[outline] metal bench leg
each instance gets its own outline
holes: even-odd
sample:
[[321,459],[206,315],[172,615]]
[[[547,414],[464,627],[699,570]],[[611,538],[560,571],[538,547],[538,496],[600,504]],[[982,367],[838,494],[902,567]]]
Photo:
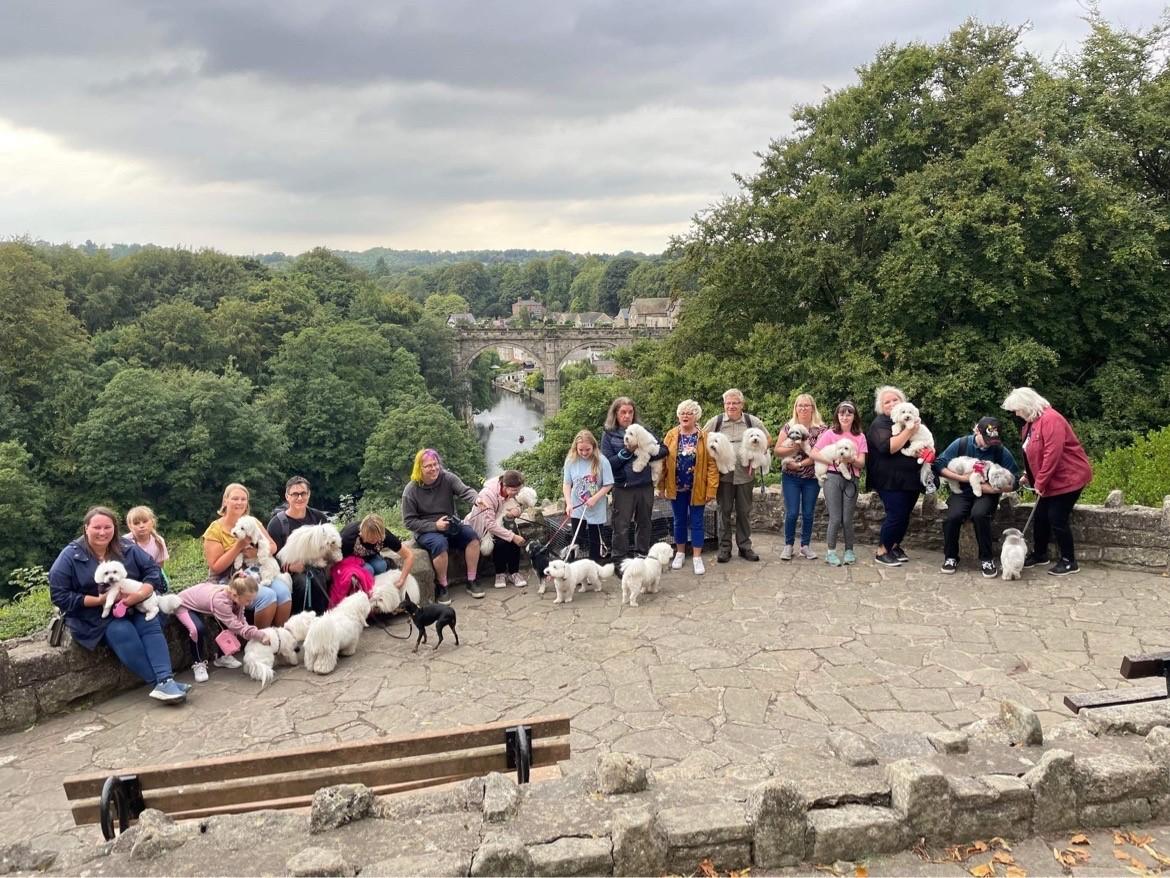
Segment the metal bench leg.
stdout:
[[118,832],[124,832],[129,828],[131,820],[136,818],[146,809],[139,781],[136,775],[111,776],[103,784],[100,799],[100,825],[105,840],[111,840],[116,836],[111,806],[116,809],[118,820]]
[[531,741],[531,727],[522,725],[505,729],[506,759],[506,764],[509,769],[517,769],[517,783],[524,784],[529,783],[532,758]]

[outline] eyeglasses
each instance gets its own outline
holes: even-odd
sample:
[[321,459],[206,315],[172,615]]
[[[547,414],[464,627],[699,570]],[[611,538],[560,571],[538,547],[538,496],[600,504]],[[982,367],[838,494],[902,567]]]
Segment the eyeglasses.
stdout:
[[304,498],[309,496],[309,491],[297,491],[295,492],[290,492],[289,495],[290,498]]

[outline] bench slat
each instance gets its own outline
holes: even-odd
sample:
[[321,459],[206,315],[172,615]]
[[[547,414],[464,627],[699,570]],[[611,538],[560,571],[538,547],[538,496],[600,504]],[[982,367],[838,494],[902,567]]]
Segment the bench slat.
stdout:
[[1097,708],[1142,703],[1168,699],[1165,688],[1144,689],[1130,688],[1128,689],[1108,690],[1067,695],[1064,699],[1064,705],[1074,713],[1078,713],[1083,709]]
[[569,718],[565,716],[549,716],[517,721],[504,721],[456,730],[343,743],[322,747],[303,747],[257,753],[76,775],[65,778],[64,787],[68,800],[99,796],[106,778],[112,774],[135,774],[144,790],[262,776],[286,772],[291,764],[301,769],[319,769],[349,766],[502,744],[504,730],[521,723],[532,727],[532,740],[569,735]]
[[[381,787],[401,787],[405,784],[432,785],[454,779],[474,777],[494,770],[507,771],[505,746],[501,740],[497,745],[446,753],[364,763],[287,771],[259,777],[242,777],[196,784],[180,784],[143,790],[145,806],[169,813],[200,813],[229,806],[244,806],[239,810],[255,810],[258,802],[311,797],[318,789],[343,783],[361,783],[373,789]],[[570,757],[569,737],[535,739],[532,743],[532,766],[554,765]],[[72,811],[76,825],[98,822],[100,816],[99,797],[93,796],[75,801]]]
[[1135,679],[1162,676],[1164,667],[1170,662],[1170,652],[1163,652],[1133,656],[1124,656],[1121,664],[1120,675],[1125,679]]

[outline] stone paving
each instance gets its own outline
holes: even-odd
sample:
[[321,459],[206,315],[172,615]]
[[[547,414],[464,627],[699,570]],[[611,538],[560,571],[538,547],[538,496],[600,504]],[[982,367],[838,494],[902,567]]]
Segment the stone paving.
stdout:
[[973,567],[952,576],[939,575],[937,553],[923,552],[902,568],[880,568],[863,548],[861,564],[832,569],[820,561],[779,561],[780,539],[764,534],[755,539],[763,562],[710,563],[703,578],[685,569],[665,573],[661,592],[643,597],[640,608],[622,607],[616,581],[604,593],[579,594],[571,605],[553,605],[553,591],[489,589],[481,602],[454,588],[462,647],[449,638],[438,652],[410,653],[411,644],[372,627],[364,635],[360,651],[327,677],[285,667],[265,692],[238,671],[216,670],[183,707],[160,707],[137,691],[0,739],[0,833],[42,848],[63,849],[100,841],[97,827],[73,828],[61,785],[62,776],[82,771],[403,733],[543,714],[572,715],[572,773],[590,770],[600,752],[615,750],[643,754],[659,769],[759,779],[793,746],[820,750],[829,728],[850,728],[887,751],[905,734],[955,729],[998,712],[1000,699],[1013,698],[1037,709],[1046,727],[1069,718],[1060,701],[1067,692],[1117,686],[1121,655],[1170,648],[1166,575],[1085,564],[1077,577],[1055,578],[1033,569],[1022,582],[983,579]]

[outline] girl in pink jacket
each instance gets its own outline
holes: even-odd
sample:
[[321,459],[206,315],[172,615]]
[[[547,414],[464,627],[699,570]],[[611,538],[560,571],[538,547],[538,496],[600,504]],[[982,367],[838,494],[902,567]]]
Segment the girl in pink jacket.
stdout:
[[[223,654],[214,659],[214,666],[225,668],[240,668],[242,663],[235,655],[242,647],[243,640],[255,640],[264,641],[276,646],[274,629],[262,629],[248,623],[244,611],[255,601],[260,583],[250,572],[240,571],[227,583],[208,581],[193,586],[179,593],[180,606],[175,615],[187,630],[192,641],[195,660],[192,666],[195,682],[206,682],[208,678],[207,662],[202,653],[204,623],[198,614],[212,615],[225,631],[217,639]],[[235,639],[234,649],[224,649],[223,642]],[[232,637],[224,637],[229,631]]]
[[526,576],[519,572],[520,554],[525,541],[523,536],[504,527],[501,514],[506,504],[518,494],[524,483],[524,476],[516,470],[507,470],[499,476],[488,481],[479,493],[471,510],[464,519],[464,523],[472,527],[481,540],[490,533],[494,544],[491,554],[496,573],[495,588],[504,588],[510,583],[518,587],[524,587],[528,584]]

